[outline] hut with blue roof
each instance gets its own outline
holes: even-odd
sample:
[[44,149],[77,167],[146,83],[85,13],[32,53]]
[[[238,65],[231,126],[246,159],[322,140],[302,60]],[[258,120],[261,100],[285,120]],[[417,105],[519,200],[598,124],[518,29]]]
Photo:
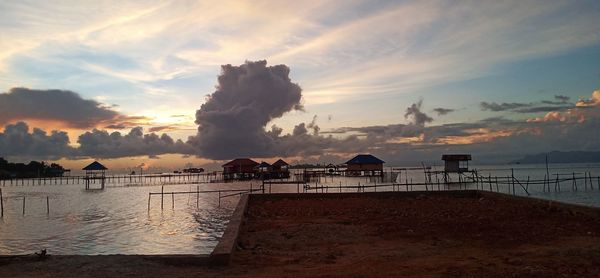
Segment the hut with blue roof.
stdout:
[[346,176],[383,176],[383,167],[384,161],[370,154],[360,154],[346,162]]

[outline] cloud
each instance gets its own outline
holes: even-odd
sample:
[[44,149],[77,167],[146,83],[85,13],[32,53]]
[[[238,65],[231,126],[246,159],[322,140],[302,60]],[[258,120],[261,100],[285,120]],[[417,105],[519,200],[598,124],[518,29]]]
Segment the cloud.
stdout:
[[441,108],[441,107],[439,108],[434,108],[436,109],[432,110],[438,114],[438,116],[446,115],[450,113],[455,111],[455,109]]
[[[600,124],[600,105],[581,107],[570,105],[554,105],[555,111],[550,111],[541,117],[524,120],[508,119],[501,117],[494,117],[468,123],[458,123],[421,127],[412,123],[407,125],[397,124],[356,127],[344,127],[321,132],[321,134],[331,134],[338,138],[351,137],[355,139],[356,146],[339,144],[334,140],[327,153],[361,152],[365,150],[379,155],[387,161],[396,165],[421,163],[420,162],[438,163],[440,154],[456,152],[472,153],[478,161],[487,163],[504,162],[520,157],[524,154],[546,152],[556,150],[600,150],[600,141],[591,139],[598,137],[597,128]],[[538,104],[532,103],[530,108],[544,110]],[[591,104],[597,93],[593,93],[592,98],[586,101],[587,106]],[[419,107],[418,102],[414,106]]]
[[[191,98],[200,89],[209,90],[212,80],[201,77],[216,65],[266,57],[279,57],[270,61],[294,65],[300,71],[294,79],[305,85],[305,95],[314,94],[307,101],[339,101],[364,97],[373,99],[458,80],[472,79],[478,76],[494,74],[499,65],[555,55],[598,43],[598,16],[591,2],[529,1],[477,2],[465,9],[459,5],[449,5],[442,1],[353,1],[340,5],[326,1],[305,1],[284,5],[277,1],[261,1],[260,5],[253,6],[243,2],[229,2],[218,5],[198,1],[181,6],[175,1],[155,3],[106,1],[97,1],[93,5],[73,3],[67,12],[58,5],[39,1],[34,5],[18,2],[2,5],[4,23],[1,32],[8,39],[0,40],[0,85],[20,83],[48,84],[58,82],[72,88],[69,81],[79,89],[87,84],[99,91],[106,91],[107,83],[117,84],[110,88],[111,93],[130,101],[140,99],[130,92],[157,92],[171,96],[162,102],[172,105],[179,104],[182,93]],[[328,93],[318,98],[314,95],[320,90]],[[48,14],[62,19],[48,21]],[[116,93],[113,88],[123,88]]]
[[522,108],[518,109],[514,109],[513,112],[522,113],[532,113],[547,112],[560,110],[564,110],[574,107],[571,105],[563,105],[561,106],[538,106]]
[[154,133],[144,134],[142,127],[136,127],[131,129],[128,134],[123,135],[119,132],[114,132],[110,133],[104,130],[93,129],[79,136],[78,141],[80,145],[77,150],[79,155],[82,156],[97,158],[113,158],[133,156],[145,156],[154,157],[158,155],[174,153],[187,154],[193,153],[193,148],[180,140],[176,141],[166,134],[158,135]]
[[544,104],[557,105],[561,105],[566,104],[569,102],[570,98],[569,96],[559,95],[555,95],[554,98],[556,100],[552,101],[548,101],[546,100],[541,102]]
[[197,135],[190,138],[190,143],[196,146],[200,156],[216,159],[221,159],[239,156],[259,156],[272,152],[273,142],[273,137],[265,131],[266,125],[273,119],[281,117],[284,113],[294,110],[302,110],[300,86],[292,82],[289,76],[289,68],[284,65],[268,66],[265,60],[254,62],[248,61],[240,66],[224,65],[220,74],[216,91],[212,93],[196,113],[196,122],[199,126]]
[[406,110],[406,112],[404,116],[406,118],[411,118],[412,120],[412,124],[416,125],[417,126],[423,126],[427,123],[433,122],[433,118],[430,117],[424,113],[420,111],[422,104],[422,100],[418,101],[420,102],[414,103],[409,107]]
[[518,108],[527,107],[531,106],[531,104],[521,103],[501,103],[501,104],[493,102],[490,103],[486,102],[481,102],[480,105],[482,111],[490,110],[495,112],[511,110]]
[[591,99],[582,99],[578,100],[574,107],[573,105],[567,106],[558,106],[553,110],[549,109],[547,113],[543,117],[539,117],[527,119],[527,122],[551,122],[574,123],[583,123],[589,120],[593,120],[600,117],[600,90],[597,90],[592,93]]
[[30,131],[29,126],[23,122],[17,122],[19,123],[6,125],[3,132],[0,132],[0,156],[9,157],[56,159],[64,157],[69,157],[75,154],[75,149],[69,146],[69,139],[66,132],[57,131],[53,131],[49,134],[39,128],[35,128]]
[[320,128],[317,124],[316,122],[317,120],[317,115],[314,115],[312,120],[306,127],[312,130],[313,134],[314,135],[318,135],[320,130]]
[[558,101],[562,103],[565,103],[569,101],[570,99],[570,97],[562,95],[555,95],[554,98]]
[[[522,103],[507,103],[485,102],[480,102],[480,107],[482,111],[487,111],[487,110],[495,112],[510,111],[512,112],[526,114],[531,113],[550,112],[561,111],[573,108],[575,106],[571,103],[569,103],[570,97],[561,95],[555,95],[553,100],[543,100],[538,102]],[[580,100],[581,106],[585,106],[584,105],[585,100]]]
[[544,117],[533,118],[526,120],[529,122],[553,122],[576,123],[582,123],[586,121],[585,115],[578,110],[574,109],[570,109],[565,112],[552,111],[547,113]]
[[149,128],[149,131],[152,132],[158,132],[168,130],[173,130],[176,128],[173,126],[169,125],[165,125],[163,126],[156,126]]
[[136,156],[147,156],[155,159],[158,155],[175,153],[184,154],[194,154],[193,147],[179,140],[175,140],[166,134],[159,135],[155,133],[144,134],[141,127],[132,128],[127,134],[123,135],[119,132],[110,133],[105,130],[94,129],[79,136],[78,141],[79,147],[72,147],[67,133],[63,131],[53,131],[49,134],[44,130],[37,128],[30,129],[25,122],[17,122],[19,123],[6,125],[3,132],[0,132],[0,156],[8,157],[40,159],[58,159],[63,158],[74,159],[90,157],[95,158],[116,158]]
[[[196,113],[196,122],[199,126],[197,135],[189,138],[188,143],[196,148],[199,156],[212,159],[230,159],[236,157],[309,156],[329,154],[333,152],[352,153],[372,149],[392,138],[402,137],[410,138],[420,136],[426,123],[430,123],[434,120],[421,110],[422,101],[413,104],[406,109],[405,118],[409,119],[409,124],[400,124],[389,126],[377,126],[365,128],[347,128],[336,131],[340,134],[356,132],[342,138],[333,138],[335,131],[322,134],[315,114],[310,123],[300,123],[295,125],[291,134],[284,134],[282,129],[274,125],[267,131],[266,124],[292,110],[301,110],[301,88],[289,79],[289,70],[285,65],[267,66],[266,60],[257,62],[247,62],[239,66],[225,65],[218,79],[217,89]],[[361,133],[367,137],[361,139]]]
[[589,99],[579,99],[576,104],[576,106],[581,107],[591,106],[595,106],[600,105],[600,90],[597,90],[593,92],[591,98]]
[[30,120],[53,121],[57,121],[62,123],[67,127],[82,129],[96,127],[100,125],[106,125],[113,128],[122,128],[145,119],[144,117],[131,117],[123,115],[100,103],[94,100],[83,99],[80,95],[74,92],[65,90],[39,90],[24,88],[11,88],[9,92],[0,94],[0,124],[5,124],[14,121]]

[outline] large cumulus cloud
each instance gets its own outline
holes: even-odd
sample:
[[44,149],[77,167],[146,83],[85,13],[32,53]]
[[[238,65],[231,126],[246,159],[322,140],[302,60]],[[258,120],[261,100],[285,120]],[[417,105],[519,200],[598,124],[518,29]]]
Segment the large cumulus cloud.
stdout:
[[278,137],[268,133],[265,129],[266,125],[273,119],[280,117],[285,113],[294,110],[302,110],[300,86],[292,82],[289,76],[290,69],[286,65],[267,66],[267,61],[258,61],[256,62],[247,62],[239,66],[226,65],[222,66],[222,71],[218,79],[216,90],[200,108],[196,113],[196,122],[199,126],[197,136],[190,138],[189,142],[197,147],[199,156],[216,159],[225,159],[238,156],[267,156],[275,152],[275,141]]

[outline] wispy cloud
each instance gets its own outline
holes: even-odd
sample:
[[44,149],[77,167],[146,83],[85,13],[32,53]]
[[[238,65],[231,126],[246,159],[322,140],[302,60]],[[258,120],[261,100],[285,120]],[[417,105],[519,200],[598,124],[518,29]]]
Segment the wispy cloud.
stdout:
[[[175,89],[165,81],[201,73],[214,76],[214,71],[219,65],[266,58],[273,63],[282,63],[294,66],[297,81],[304,85],[307,104],[404,93],[431,85],[489,74],[496,65],[512,61],[554,54],[569,49],[587,46],[598,42],[600,31],[597,17],[592,9],[585,9],[585,3],[571,4],[564,2],[533,1],[481,2],[461,6],[438,1],[374,3],[367,1],[348,1],[341,4],[313,1],[283,5],[277,1],[260,1],[253,3],[226,1],[215,4],[195,2],[182,5],[178,1],[149,3],[112,3],[108,1],[82,5],[57,5],[47,2],[28,3],[14,2],[2,4],[0,46],[0,72],[10,72],[19,65],[9,62],[18,56],[36,60],[50,59],[59,64],[67,64],[81,71],[130,83],[140,91],[167,96]],[[93,53],[119,53],[119,57],[106,57],[105,61],[98,61]],[[132,68],[117,63],[105,63],[125,59],[137,64]],[[206,81],[193,87],[208,90],[214,83]],[[13,85],[27,72],[2,82]],[[75,59],[71,56],[63,56],[63,52],[88,54]]]

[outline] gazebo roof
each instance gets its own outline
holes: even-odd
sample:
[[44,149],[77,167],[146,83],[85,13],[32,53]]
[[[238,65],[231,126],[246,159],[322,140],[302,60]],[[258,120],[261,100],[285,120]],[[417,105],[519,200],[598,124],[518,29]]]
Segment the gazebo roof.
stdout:
[[96,161],[95,161],[90,164],[82,169],[83,170],[89,171],[93,171],[108,170],[105,166],[100,163]]
[[349,165],[354,164],[381,164],[385,163],[385,162],[378,158],[370,154],[360,154],[345,163]]

